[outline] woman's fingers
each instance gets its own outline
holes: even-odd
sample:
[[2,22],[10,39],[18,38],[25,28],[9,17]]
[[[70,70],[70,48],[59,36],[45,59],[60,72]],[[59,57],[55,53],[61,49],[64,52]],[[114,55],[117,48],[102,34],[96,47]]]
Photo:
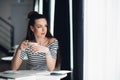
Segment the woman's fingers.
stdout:
[[21,49],[23,49],[27,48],[28,40],[26,40],[22,42],[20,46]]
[[30,49],[32,53],[38,52],[40,48],[41,47],[37,45],[34,45],[30,46]]
[[32,53],[43,52],[45,53],[49,51],[48,50],[47,47],[39,45],[34,44],[30,46],[30,49]]
[[28,42],[28,40],[26,40],[22,43],[26,46],[27,46]]
[[31,47],[31,51],[34,52],[47,52],[45,51],[46,47],[38,45],[34,45],[32,46]]

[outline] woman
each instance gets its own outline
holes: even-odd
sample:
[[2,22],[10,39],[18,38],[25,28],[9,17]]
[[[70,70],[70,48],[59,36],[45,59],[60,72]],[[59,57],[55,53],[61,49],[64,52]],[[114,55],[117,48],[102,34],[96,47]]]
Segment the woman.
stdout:
[[[51,35],[47,28],[48,24],[46,19],[44,15],[39,14],[36,12],[30,12],[30,14],[28,16],[29,20],[27,33],[26,40],[21,43],[18,48],[15,54],[14,55],[12,62],[12,70],[16,70],[19,69],[20,65],[21,65],[22,61],[26,55],[28,57],[28,61],[27,63],[28,69],[33,70],[47,70],[51,71],[55,69],[56,62],[57,56],[58,44],[58,40]],[[30,44],[31,42],[33,43],[33,42],[37,44]]]

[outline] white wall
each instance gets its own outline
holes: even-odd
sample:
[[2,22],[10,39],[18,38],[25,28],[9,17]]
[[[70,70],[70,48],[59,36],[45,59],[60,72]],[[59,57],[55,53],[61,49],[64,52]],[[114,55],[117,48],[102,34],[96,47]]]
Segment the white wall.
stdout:
[[120,4],[120,0],[84,0],[84,80],[120,80]]

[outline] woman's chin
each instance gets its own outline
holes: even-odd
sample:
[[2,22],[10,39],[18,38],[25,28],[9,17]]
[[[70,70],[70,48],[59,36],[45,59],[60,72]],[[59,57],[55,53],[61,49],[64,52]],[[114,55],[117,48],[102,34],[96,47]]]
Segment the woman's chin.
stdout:
[[45,38],[45,35],[40,35],[42,36],[38,36],[38,38]]

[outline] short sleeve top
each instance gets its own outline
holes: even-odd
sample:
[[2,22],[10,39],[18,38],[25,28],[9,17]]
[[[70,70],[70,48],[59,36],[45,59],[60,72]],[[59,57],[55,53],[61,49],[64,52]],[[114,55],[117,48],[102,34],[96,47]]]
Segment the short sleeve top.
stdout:
[[[28,58],[27,67],[27,69],[34,70],[47,70],[46,58],[45,53],[41,52],[38,52],[34,54],[32,53],[31,52],[29,48],[25,48],[27,49],[21,51],[20,58],[23,60],[26,56]],[[56,59],[57,57],[58,44],[58,40],[55,40],[51,43],[47,45],[49,46],[47,46],[49,49],[50,55],[54,58]]]

